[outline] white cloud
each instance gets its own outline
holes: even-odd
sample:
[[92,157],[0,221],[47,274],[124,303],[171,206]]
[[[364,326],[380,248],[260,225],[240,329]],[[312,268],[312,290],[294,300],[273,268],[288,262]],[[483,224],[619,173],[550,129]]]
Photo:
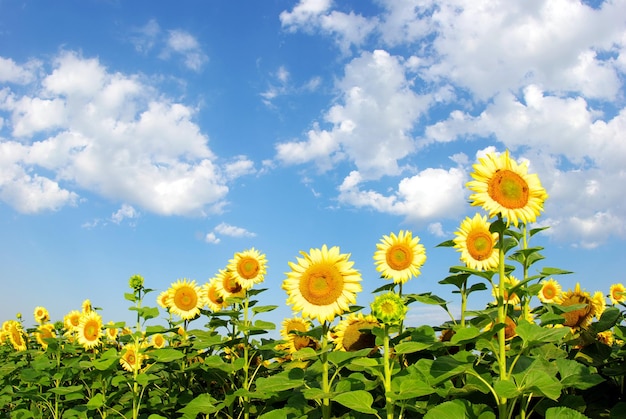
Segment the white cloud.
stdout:
[[256,237],[256,234],[245,229],[244,228],[235,226],[222,222],[216,226],[213,230],[205,235],[205,241],[208,243],[217,244],[221,242],[221,238],[218,236],[224,236],[236,238],[252,237]]
[[215,233],[211,232],[210,232],[206,234],[205,238],[205,242],[213,244],[219,244],[221,240],[217,237]]
[[155,19],[151,19],[143,26],[132,30],[133,34],[130,36],[130,40],[133,44],[138,52],[142,53],[146,53],[153,49],[161,32],[161,29],[158,23]]
[[0,57],[0,82],[5,83],[27,84],[35,80],[38,71],[39,71],[42,63],[36,60],[31,60],[22,65],[18,65],[15,61],[9,58]]
[[196,38],[188,32],[181,30],[169,30],[166,42],[166,46],[160,56],[162,59],[168,59],[172,53],[178,54],[183,57],[185,66],[190,69],[196,71],[200,71],[205,63],[208,61],[208,57],[202,50]]
[[123,220],[128,219],[134,219],[139,217],[140,213],[132,206],[127,204],[123,204],[122,207],[115,212],[111,216],[111,220],[116,224],[120,224]]

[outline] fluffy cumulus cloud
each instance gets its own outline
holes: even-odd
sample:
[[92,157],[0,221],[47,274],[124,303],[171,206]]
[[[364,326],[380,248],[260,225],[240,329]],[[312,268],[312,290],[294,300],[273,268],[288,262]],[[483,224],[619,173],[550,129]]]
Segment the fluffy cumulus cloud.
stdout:
[[[228,190],[227,181],[253,170],[251,163],[242,155],[236,161],[220,166],[208,144],[209,140],[194,121],[195,108],[166,99],[151,85],[138,76],[109,72],[96,58],[85,58],[74,52],[62,52],[53,60],[52,69],[35,78],[18,75],[28,73],[33,65],[10,70],[16,76],[0,92],[0,116],[6,121],[0,132],[0,199],[22,212],[31,213],[78,204],[80,195],[87,191],[125,204],[111,219],[115,222],[138,216],[137,208],[160,214],[200,215],[221,209]],[[23,88],[14,83],[33,80]]]
[[220,223],[211,231],[205,235],[205,241],[208,243],[217,244],[221,242],[220,236],[225,236],[235,238],[254,237],[257,235],[254,233],[249,231],[244,228],[232,225],[225,223]]
[[[626,111],[624,82],[626,74],[626,0],[604,1],[592,7],[584,1],[561,0],[518,2],[443,0],[377,1],[381,13],[367,16],[343,9],[341,5],[328,1],[303,0],[279,16],[284,30],[325,36],[338,45],[345,60],[344,75],[336,82],[337,92],[321,122],[316,122],[304,138],[277,145],[277,159],[286,164],[315,163],[320,170],[338,169],[338,161],[352,165],[338,189],[341,202],[431,223],[433,235],[443,231],[436,214],[444,218],[467,210],[462,189],[469,176],[470,159],[458,153],[450,157],[452,163],[415,172],[413,166],[421,165],[419,155],[456,142],[478,139],[493,141],[496,150],[511,149],[515,158],[530,161],[530,170],[538,173],[551,198],[545,204],[552,236],[588,247],[595,247],[611,236],[626,237],[626,198],[616,186],[624,182]],[[398,180],[394,189],[388,190],[389,178]]]

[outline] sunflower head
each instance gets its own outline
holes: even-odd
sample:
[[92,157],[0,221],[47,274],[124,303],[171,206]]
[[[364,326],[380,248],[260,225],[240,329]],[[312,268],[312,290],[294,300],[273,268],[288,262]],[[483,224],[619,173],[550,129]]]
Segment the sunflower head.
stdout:
[[43,324],[39,325],[35,333],[35,337],[37,341],[41,346],[43,350],[47,349],[48,345],[48,341],[46,339],[56,338],[56,333],[55,328],[53,324],[47,323],[49,324]]
[[42,324],[48,322],[50,319],[49,313],[47,309],[43,307],[39,306],[37,306],[34,310],[34,318],[37,323]]
[[490,232],[490,224],[487,220],[487,217],[476,213],[473,218],[466,217],[455,234],[454,243],[454,248],[461,252],[461,259],[469,268],[479,270],[492,270],[498,267],[499,259],[499,255],[496,246],[498,239],[498,234]]
[[202,286],[201,290],[201,294],[205,305],[209,308],[214,312],[219,311],[228,306],[228,305],[223,297],[220,293],[217,287],[217,281],[214,277],[214,279],[207,283]]
[[79,324],[76,330],[78,334],[78,342],[86,349],[91,349],[101,344],[101,341],[103,325],[101,317],[95,310],[81,314]]
[[376,297],[371,304],[372,315],[382,323],[390,325],[400,324],[404,319],[408,310],[408,308],[401,297],[397,294],[393,292],[387,292]]
[[66,330],[66,331],[71,332],[76,331],[78,327],[80,322],[81,314],[80,312],[76,310],[72,310],[64,316],[64,326]]
[[119,329],[118,328],[114,326],[114,322],[110,321],[107,325],[105,329],[105,331],[106,337],[108,341],[113,343],[117,342],[117,338],[119,333]]
[[582,307],[561,313],[565,320],[563,325],[571,328],[574,330],[585,328],[590,325],[593,317],[596,313],[598,302],[594,303],[593,297],[587,292],[581,289],[579,283],[577,283],[573,292],[571,289],[563,293],[560,305],[564,307],[575,306],[579,305]]
[[252,248],[245,251],[236,253],[233,259],[230,260],[227,268],[234,276],[242,287],[246,290],[252,288],[254,284],[262,282],[266,273],[267,266],[266,257],[254,248]]
[[599,332],[596,337],[597,341],[604,344],[608,346],[613,346],[614,342],[615,344],[615,339],[612,331],[608,330],[607,331]]
[[224,300],[226,301],[230,298],[244,298],[246,294],[246,291],[239,282],[236,276],[232,272],[227,269],[222,269],[224,270],[219,270],[219,272],[214,279],[216,282],[215,286],[219,294],[223,296]]
[[514,160],[510,158],[508,150],[501,154],[491,153],[480,159],[478,164],[474,164],[471,175],[474,180],[467,183],[467,187],[474,192],[469,198],[472,206],[481,206],[488,212],[490,217],[500,214],[507,219],[508,224],[512,222],[516,227],[519,222],[526,223],[534,222],[543,209],[543,205],[548,196],[536,174],[528,174],[526,163],[519,164]]
[[120,363],[123,369],[130,372],[140,370],[144,361],[147,357],[142,353],[140,345],[134,343],[126,344],[122,350],[122,355],[120,359]]
[[376,348],[375,340],[376,341],[375,335],[370,332],[375,327],[380,327],[378,320],[372,315],[365,316],[361,313],[351,313],[348,317],[340,322],[335,329],[332,340],[336,343],[335,350],[352,352],[367,348]]
[[170,311],[185,320],[191,320],[200,314],[200,308],[203,304],[203,300],[200,295],[201,290],[196,284],[195,280],[190,281],[186,279],[182,279],[172,284],[169,290],[169,295]]
[[320,322],[332,321],[336,315],[340,315],[356,302],[356,293],[361,291],[361,274],[352,267],[354,263],[349,260],[350,254],[341,254],[338,246],[329,248],[324,244],[321,249],[311,249],[309,253],[301,252],[304,258],[297,258],[297,263],[289,262],[291,269],[281,287],[288,293],[287,303],[293,305],[293,311],[302,311],[302,317],[316,319]]
[[617,283],[610,286],[610,290],[609,297],[613,305],[616,305],[625,301],[626,301],[626,289],[623,284]]
[[561,298],[562,290],[561,285],[554,279],[551,278],[546,281],[541,281],[542,286],[538,294],[539,300],[543,303],[559,303]]
[[165,338],[162,334],[158,333],[152,335],[151,340],[152,346],[158,349],[159,349],[164,347],[166,343],[166,339]]
[[16,351],[24,351],[27,349],[27,345],[26,336],[22,328],[21,324],[17,321],[11,321],[9,324],[9,328],[7,332],[8,336],[8,339]]
[[384,236],[378,244],[374,257],[376,268],[384,278],[393,279],[394,283],[405,283],[411,278],[419,276],[421,266],[425,263],[426,259],[425,249],[423,245],[419,243],[419,237],[413,237],[412,232],[401,230],[397,236],[393,233]]
[[299,350],[307,347],[315,349],[319,348],[319,344],[313,337],[301,335],[295,332],[305,333],[311,330],[312,325],[311,322],[303,318],[297,317],[296,317],[283,320],[280,332],[281,336],[286,342],[282,347],[291,353],[297,352]]
[[87,313],[93,310],[93,307],[91,302],[89,299],[85,299],[82,303],[81,305],[82,311],[83,313]]
[[[516,293],[512,291],[519,282],[515,277],[511,275],[512,276],[506,276],[504,280],[504,302],[510,305],[516,305],[520,303],[520,297]],[[498,298],[499,292],[498,287],[492,287],[492,294],[494,298]]]
[[169,311],[171,306],[170,294],[169,290],[165,290],[160,293],[157,297],[157,304],[164,309]]

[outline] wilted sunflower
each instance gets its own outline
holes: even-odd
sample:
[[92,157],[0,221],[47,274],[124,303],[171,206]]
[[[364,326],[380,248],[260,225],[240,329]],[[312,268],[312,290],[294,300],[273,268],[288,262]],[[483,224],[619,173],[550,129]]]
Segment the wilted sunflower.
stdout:
[[280,332],[281,336],[286,342],[284,348],[288,350],[288,352],[293,353],[301,349],[308,347],[316,349],[318,346],[318,342],[313,338],[309,336],[301,336],[293,331],[304,333],[309,331],[312,326],[311,322],[305,319],[296,317],[283,320]]
[[[511,305],[516,305],[520,303],[520,297],[516,293],[510,291],[520,282],[515,277],[511,275],[512,276],[505,276],[504,284],[505,288],[504,293],[504,303]],[[496,300],[499,294],[498,286],[492,288],[492,294]]]
[[623,284],[617,283],[610,286],[610,290],[609,297],[613,306],[620,303],[626,301],[626,289]]
[[370,331],[375,327],[380,327],[378,320],[372,315],[365,316],[361,313],[352,313],[339,323],[333,332],[333,341],[336,343],[335,350],[352,352],[367,348],[375,348],[375,336]]
[[242,252],[235,253],[234,258],[230,260],[227,268],[234,276],[240,284],[243,289],[247,290],[253,287],[254,284],[262,282],[266,271],[266,256],[253,248]]
[[206,306],[215,312],[219,311],[228,306],[223,297],[219,292],[217,285],[218,280],[214,279],[207,283],[202,286],[201,291],[202,298]]
[[481,206],[488,212],[490,217],[500,214],[509,222],[517,226],[519,222],[526,223],[534,222],[543,209],[543,205],[548,196],[536,174],[527,174],[527,163],[519,164],[510,158],[508,150],[498,156],[494,153],[490,153],[485,157],[479,159],[479,163],[473,165],[474,171],[470,174],[474,180],[468,182],[466,186],[474,193],[469,197],[472,206]]
[[64,326],[66,330],[66,331],[71,332],[76,331],[78,327],[80,322],[81,314],[80,312],[76,310],[72,310],[64,316]]
[[352,268],[353,262],[349,260],[350,254],[341,254],[339,247],[335,246],[328,249],[326,245],[321,248],[311,249],[309,253],[301,252],[304,258],[297,258],[297,263],[288,262],[292,270],[286,273],[287,277],[283,282],[282,287],[288,294],[287,303],[293,305],[294,311],[301,311],[304,318],[317,319],[321,322],[332,321],[335,316],[341,314],[356,302],[356,293],[362,290],[360,282],[362,278],[359,272]]
[[141,369],[142,364],[147,357],[142,353],[140,351],[140,346],[134,343],[126,344],[122,350],[122,355],[119,361],[123,369],[130,372]]
[[543,303],[559,303],[562,291],[561,285],[554,279],[550,278],[549,280],[545,281],[541,281],[542,287],[538,294],[539,300]]
[[165,290],[160,293],[157,297],[157,304],[164,309],[169,310],[170,310],[171,306],[171,301],[170,294],[169,290]]
[[39,306],[37,306],[34,310],[34,318],[37,323],[42,324],[47,322],[50,318],[48,310],[46,308]]
[[373,316],[381,322],[388,325],[400,324],[404,319],[408,310],[408,308],[401,297],[397,294],[393,292],[388,292],[383,294],[378,295],[370,305]]
[[26,338],[23,330],[21,324],[17,321],[10,321],[8,330],[7,334],[10,342],[16,351],[23,351],[27,349]]
[[158,349],[162,348],[164,347],[166,343],[166,339],[165,338],[162,334],[158,333],[157,333],[151,336],[151,342],[153,346],[154,347]]
[[203,301],[200,297],[200,289],[196,284],[195,280],[189,281],[186,279],[182,279],[172,284],[169,290],[170,304],[170,311],[185,320],[189,320],[195,318],[200,312]]
[[54,324],[42,324],[38,326],[37,330],[34,334],[37,342],[41,345],[42,349],[47,349],[48,343],[45,339],[55,338],[56,334]]
[[413,237],[412,232],[401,230],[397,236],[393,233],[384,236],[378,244],[374,257],[376,268],[384,278],[393,279],[394,283],[398,283],[403,284],[413,277],[419,276],[421,266],[425,263],[426,259],[425,249],[423,245],[419,243],[419,237]]
[[455,234],[456,236],[453,240],[455,244],[454,248],[461,252],[461,259],[469,268],[479,270],[492,270],[498,267],[499,261],[499,253],[496,247],[498,239],[498,234],[490,232],[490,224],[487,220],[487,216],[476,213],[473,218],[466,217]]
[[582,307],[574,310],[562,313],[565,320],[563,324],[575,330],[585,328],[591,324],[592,318],[596,315],[599,308],[599,301],[595,300],[589,293],[581,289],[579,283],[577,283],[573,292],[571,289],[563,293],[560,305],[564,307],[582,305]]
[[91,311],[81,314],[80,321],[77,330],[77,334],[78,342],[86,349],[90,349],[99,345],[103,333],[102,331],[103,325],[101,316],[96,311]]
[[246,291],[241,285],[233,273],[227,269],[219,270],[219,273],[215,276],[216,282],[216,288],[220,295],[222,295],[225,301],[229,298],[242,298],[246,296]]

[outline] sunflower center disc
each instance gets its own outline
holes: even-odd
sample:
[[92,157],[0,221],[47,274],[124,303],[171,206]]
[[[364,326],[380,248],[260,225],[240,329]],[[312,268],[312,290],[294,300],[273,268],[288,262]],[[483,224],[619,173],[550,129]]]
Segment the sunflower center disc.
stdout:
[[522,208],[528,203],[529,197],[529,188],[527,182],[518,174],[509,170],[498,170],[490,180],[488,186],[488,192],[489,196],[501,205],[509,209],[517,209]]
[[393,269],[397,271],[401,271],[410,267],[413,260],[413,254],[409,248],[404,245],[399,244],[391,247],[387,252],[386,257],[386,261],[389,266]]
[[339,272],[334,267],[314,267],[305,274],[305,286],[301,288],[301,292],[304,298],[312,304],[317,305],[327,305],[335,302],[341,294],[343,290],[343,278]]
[[247,257],[241,259],[237,266],[237,270],[240,276],[246,279],[251,279],[256,277],[259,271],[259,264],[257,260],[253,258]]
[[493,238],[488,232],[480,231],[478,232],[473,232],[467,239],[467,248],[469,253],[473,259],[480,261],[487,259],[491,255],[493,248]]
[[184,289],[179,291],[176,295],[175,301],[178,308],[182,309],[187,311],[195,307],[197,300],[194,292],[188,291]]

